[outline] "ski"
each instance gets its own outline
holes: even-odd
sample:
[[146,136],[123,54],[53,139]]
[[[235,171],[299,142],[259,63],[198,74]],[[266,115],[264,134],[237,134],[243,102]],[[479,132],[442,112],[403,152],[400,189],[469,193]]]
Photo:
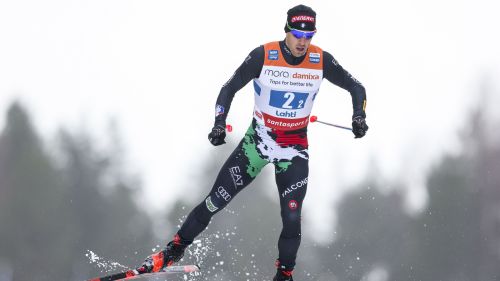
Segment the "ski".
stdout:
[[141,277],[163,275],[179,273],[187,273],[196,272],[200,270],[199,265],[186,265],[182,266],[180,265],[178,266],[170,266],[165,268],[159,272],[147,272],[144,267],[139,268],[132,270],[127,270],[127,271],[114,274],[108,276],[87,280],[90,281],[103,281],[126,280],[130,280],[135,279]]

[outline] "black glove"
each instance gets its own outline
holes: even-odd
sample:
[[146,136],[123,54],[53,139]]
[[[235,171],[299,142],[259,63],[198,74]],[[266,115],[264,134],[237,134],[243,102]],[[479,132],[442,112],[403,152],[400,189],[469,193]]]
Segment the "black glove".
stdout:
[[366,132],[368,129],[369,128],[367,124],[366,123],[365,118],[361,116],[357,116],[353,118],[352,123],[352,132],[354,133],[355,137],[356,138],[360,138],[364,136],[365,136]]
[[225,126],[218,124],[220,125],[214,125],[214,126],[208,136],[209,141],[215,146],[221,145],[225,143],[224,138],[225,140],[226,135]]

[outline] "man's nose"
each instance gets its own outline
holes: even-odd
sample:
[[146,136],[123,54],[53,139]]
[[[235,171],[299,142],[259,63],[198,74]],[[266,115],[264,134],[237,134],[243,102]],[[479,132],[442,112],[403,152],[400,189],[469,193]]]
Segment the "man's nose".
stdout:
[[302,45],[304,45],[307,41],[308,40],[304,37],[301,38],[297,41]]

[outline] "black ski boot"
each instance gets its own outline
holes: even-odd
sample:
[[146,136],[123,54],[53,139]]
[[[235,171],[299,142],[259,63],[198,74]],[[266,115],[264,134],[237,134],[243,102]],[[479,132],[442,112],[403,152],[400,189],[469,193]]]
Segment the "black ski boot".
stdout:
[[169,242],[165,248],[161,251],[146,258],[146,259],[142,265],[142,268],[147,272],[159,272],[164,268],[170,266],[175,262],[177,262],[183,257],[185,249],[190,244],[185,244],[181,242],[180,235],[176,234],[173,241]]
[[293,281],[293,277],[292,276],[293,272],[293,268],[282,265],[281,264],[278,259],[275,264],[277,268],[277,272],[274,278],[273,277],[273,281]]

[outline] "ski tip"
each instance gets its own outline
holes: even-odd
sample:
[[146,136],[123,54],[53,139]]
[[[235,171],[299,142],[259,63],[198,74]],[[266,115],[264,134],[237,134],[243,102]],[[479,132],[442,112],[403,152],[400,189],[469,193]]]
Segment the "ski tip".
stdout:
[[184,267],[184,271],[187,273],[192,272],[196,272],[200,270],[200,269],[199,265],[187,265],[185,266]]

